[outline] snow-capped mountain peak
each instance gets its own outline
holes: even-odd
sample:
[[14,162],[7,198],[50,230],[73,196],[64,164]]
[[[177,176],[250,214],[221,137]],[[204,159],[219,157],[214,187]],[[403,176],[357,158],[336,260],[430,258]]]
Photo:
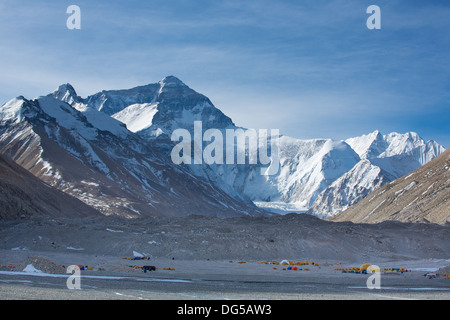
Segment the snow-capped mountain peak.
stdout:
[[[430,160],[442,152],[443,148],[433,142],[426,142],[413,132],[404,134],[392,133],[383,135],[378,129],[370,133],[340,142],[320,139],[307,141],[285,137],[280,138],[281,167],[277,175],[265,179],[253,174],[255,168],[249,165],[231,166],[223,165],[208,167],[192,167],[193,173],[225,188],[231,188],[253,200],[263,207],[295,208],[299,211],[307,210],[322,191],[326,190],[327,196],[318,198],[327,200],[327,204],[314,205],[324,211],[335,212],[339,211],[339,204],[333,203],[333,195],[342,192],[341,198],[346,197],[340,203],[349,206],[382,184],[411,171]],[[152,139],[164,133],[169,138],[174,129],[183,128],[192,132],[194,121],[202,121],[203,130],[211,129],[236,128],[232,120],[215,107],[208,98],[194,91],[177,78],[170,75],[154,85],[156,96],[144,103],[134,99],[129,105],[112,116],[126,124],[128,128],[146,138]],[[128,88],[127,92],[136,90]]]
[[[114,118],[125,123],[130,130],[146,137],[151,137],[158,136],[163,133],[169,137],[174,130],[179,129],[185,129],[192,132],[194,121],[202,121],[205,128],[212,128],[221,129],[234,127],[234,123],[205,96],[197,92],[190,88],[177,78],[173,76],[168,76],[155,84],[146,86],[148,95],[144,99],[143,91],[139,91],[144,87],[138,87],[125,90],[121,90],[121,96],[116,96],[117,92],[106,92],[100,93],[88,98],[88,105],[93,105],[96,109],[111,115]],[[112,105],[117,112],[111,114]],[[123,96],[130,97],[125,100]],[[133,91],[135,94],[132,98]]]
[[71,84],[70,83],[66,83],[61,85],[49,95],[57,99],[65,102],[69,104],[71,104],[75,102],[81,102],[82,100],[77,94],[75,90]]
[[[408,132],[404,134],[394,132],[384,135],[379,131],[377,130],[369,134],[347,139],[346,141],[358,154],[363,159],[369,159],[389,157],[404,153],[410,152],[419,147],[424,146],[428,143],[434,144],[434,141],[426,142],[415,132]],[[444,151],[443,147],[441,151]]]
[[386,144],[384,140],[383,136],[379,130],[375,130],[374,132],[364,135],[358,137],[352,138],[347,139],[346,141],[355,151],[362,159],[371,158],[376,157],[383,152],[386,147]]
[[[412,171],[429,161],[444,151],[443,147],[433,141],[424,141],[416,132],[383,134],[379,131],[341,141],[326,139],[304,140],[283,136],[279,140],[280,171],[270,177],[257,174],[263,166],[259,164],[227,164],[176,166],[171,162],[170,155],[173,144],[170,138],[175,129],[187,129],[192,133],[195,121],[201,121],[203,131],[210,129],[238,129],[231,120],[205,96],[195,91],[174,76],[169,76],[156,83],[120,90],[104,90],[84,99],[78,96],[70,84],[62,84],[52,94],[31,101],[20,97],[11,100],[0,108],[0,150],[3,143],[16,143],[15,136],[27,136],[24,127],[27,123],[37,128],[34,138],[27,141],[38,142],[38,136],[43,137],[42,150],[50,150],[45,144],[49,138],[69,153],[75,160],[70,160],[77,165],[79,161],[102,176],[95,181],[89,181],[88,176],[83,176],[83,181],[100,185],[99,181],[123,181],[123,186],[116,185],[114,190],[131,188],[136,201],[142,204],[140,195],[145,188],[145,211],[156,204],[151,201],[156,184],[162,195],[171,201],[178,198],[186,200],[181,194],[192,196],[190,188],[184,181],[190,176],[200,189],[214,195],[220,201],[247,211],[239,202],[250,200],[265,208],[282,208],[294,211],[305,211],[312,207],[312,213],[323,215],[333,214],[355,203],[380,186]],[[218,203],[208,195],[198,194],[209,202]],[[174,184],[173,191],[167,187],[169,175]],[[42,170],[46,176],[47,161],[41,160],[46,165]],[[78,186],[72,186],[73,190],[83,190]],[[152,151],[158,153],[157,157],[151,156]],[[192,206],[197,199],[190,199]],[[197,178],[208,183],[203,185]],[[53,157],[54,162],[61,161]],[[19,129],[25,134],[18,134]]]
[[322,215],[333,215],[353,205],[373,191],[384,184],[402,176],[406,175],[427,163],[446,150],[434,141],[424,141],[416,132],[410,132],[403,134],[394,132],[384,135],[377,130],[369,134],[358,137],[347,139],[346,141],[359,155],[362,160],[358,163],[349,171],[329,185],[316,199],[310,211]]
[[187,85],[183,83],[180,79],[174,76],[170,75],[171,76],[167,76],[164,78],[159,82],[162,88],[163,87],[187,87]]
[[19,96],[19,97],[14,98],[5,103],[0,109],[0,122],[5,123],[9,121],[10,122],[15,121],[20,122],[21,120],[21,116],[23,104],[25,100],[23,96]]
[[[229,216],[242,215],[265,215],[268,213],[257,208],[251,201],[228,193],[193,175],[184,168],[173,164],[167,156],[148,141],[128,130],[123,123],[96,109],[89,105],[86,100],[78,97],[72,86],[62,85],[53,93],[31,100],[20,97],[11,100],[0,108],[0,151],[49,184],[72,195],[106,214],[116,214],[132,217],[155,215],[180,215],[199,214]],[[125,91],[122,101],[130,98]]]
[[174,76],[168,76],[158,82],[159,88],[158,93],[154,100],[161,102],[167,100],[166,102],[171,102],[171,106],[176,106],[184,100],[199,99],[209,100],[208,98],[198,93],[190,88],[185,84],[181,80]]
[[[42,111],[37,103],[28,100],[22,96],[19,96],[10,100],[0,107],[0,126],[6,127],[14,123],[20,123],[24,120],[33,118],[37,116]],[[0,132],[1,135],[1,129]]]

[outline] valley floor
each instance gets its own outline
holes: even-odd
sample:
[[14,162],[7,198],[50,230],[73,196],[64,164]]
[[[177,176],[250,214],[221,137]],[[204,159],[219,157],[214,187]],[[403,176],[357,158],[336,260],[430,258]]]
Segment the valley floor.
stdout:
[[[119,219],[51,220],[31,220],[0,223],[0,299],[110,300],[114,299],[151,300],[347,300],[427,299],[450,300],[450,278],[439,276],[430,279],[423,275],[450,265],[449,226],[406,224],[360,225],[326,222],[302,214],[271,218],[252,218],[222,219],[207,217],[190,217],[181,219],[124,221]],[[367,284],[370,274],[351,273],[351,268],[358,268],[364,263],[380,266],[380,289],[368,289]],[[68,265],[85,266],[80,275],[80,289],[69,290],[66,284],[71,274],[65,272]],[[44,257],[53,265],[53,269],[30,272],[30,257]],[[298,264],[294,266],[279,264],[284,258]],[[154,266],[157,270],[144,272],[142,266]],[[141,255],[152,257],[148,260],[134,260]]]
[[[331,265],[327,267],[324,262],[319,262],[319,266],[295,271],[287,270],[286,266],[263,264],[253,261],[242,263],[235,261],[209,261],[158,259],[138,262],[134,261],[124,261],[119,257],[91,257],[75,254],[46,254],[54,260],[68,264],[82,261],[92,266],[94,270],[82,270],[80,276],[80,289],[68,290],[67,282],[71,274],[53,274],[12,271],[0,271],[0,299],[5,300],[13,299],[40,300],[114,300],[118,299],[147,300],[302,300],[306,299],[321,300],[345,300],[436,299],[450,300],[450,279],[439,277],[429,279],[423,275],[427,272],[449,264],[450,260],[398,261],[386,262],[380,265],[382,269],[397,266],[405,267],[410,272],[381,272],[380,277],[380,289],[369,289],[366,284],[370,275],[364,274],[343,273]],[[150,264],[157,267],[157,271],[145,272],[128,266]],[[341,263],[339,267],[348,268],[358,266],[354,263]],[[47,253],[32,252],[43,256]],[[5,258],[4,250],[1,259]]]

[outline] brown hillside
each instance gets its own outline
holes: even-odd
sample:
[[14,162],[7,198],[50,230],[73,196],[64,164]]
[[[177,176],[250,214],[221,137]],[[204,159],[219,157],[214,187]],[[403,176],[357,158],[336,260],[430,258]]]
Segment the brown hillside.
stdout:
[[400,178],[378,189],[362,200],[354,206],[329,219],[333,221],[351,221],[357,223],[376,223],[384,221],[419,222],[428,222],[442,224],[450,222],[450,149],[447,149],[445,152],[425,165],[414,171],[410,174]]
[[76,199],[46,184],[5,156],[0,154],[0,220],[11,220],[19,218],[28,218],[36,216],[63,217],[72,217],[74,218],[101,215],[99,212]]

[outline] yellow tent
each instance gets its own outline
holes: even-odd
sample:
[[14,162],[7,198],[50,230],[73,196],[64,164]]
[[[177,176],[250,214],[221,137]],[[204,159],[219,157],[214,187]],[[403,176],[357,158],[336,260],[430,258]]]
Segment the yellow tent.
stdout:
[[361,265],[360,270],[360,272],[362,272],[366,270],[372,265],[370,264],[366,264],[368,263]]

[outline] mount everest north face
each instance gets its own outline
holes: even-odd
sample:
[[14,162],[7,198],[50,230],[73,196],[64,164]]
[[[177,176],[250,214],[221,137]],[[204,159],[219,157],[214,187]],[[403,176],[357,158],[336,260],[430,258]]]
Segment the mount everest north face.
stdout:
[[176,165],[171,161],[170,153],[175,144],[171,139],[172,133],[181,128],[193,132],[195,121],[201,121],[203,129],[234,130],[241,129],[205,96],[195,91],[174,76],[169,76],[156,83],[123,90],[104,90],[85,98],[79,97],[71,84],[64,84],[48,95],[30,99],[20,96],[10,100],[0,108],[0,152],[51,186],[78,199],[106,215],[118,215],[128,217],[153,216],[182,216],[198,214],[224,217],[246,215],[256,216],[290,212],[306,212],[323,217],[332,216],[355,204],[376,189],[419,168],[444,152],[445,148],[433,141],[424,141],[416,132],[383,134],[378,131],[340,141],[329,139],[313,139],[305,140],[279,135],[279,171],[272,175],[260,175],[261,164],[204,164]]

